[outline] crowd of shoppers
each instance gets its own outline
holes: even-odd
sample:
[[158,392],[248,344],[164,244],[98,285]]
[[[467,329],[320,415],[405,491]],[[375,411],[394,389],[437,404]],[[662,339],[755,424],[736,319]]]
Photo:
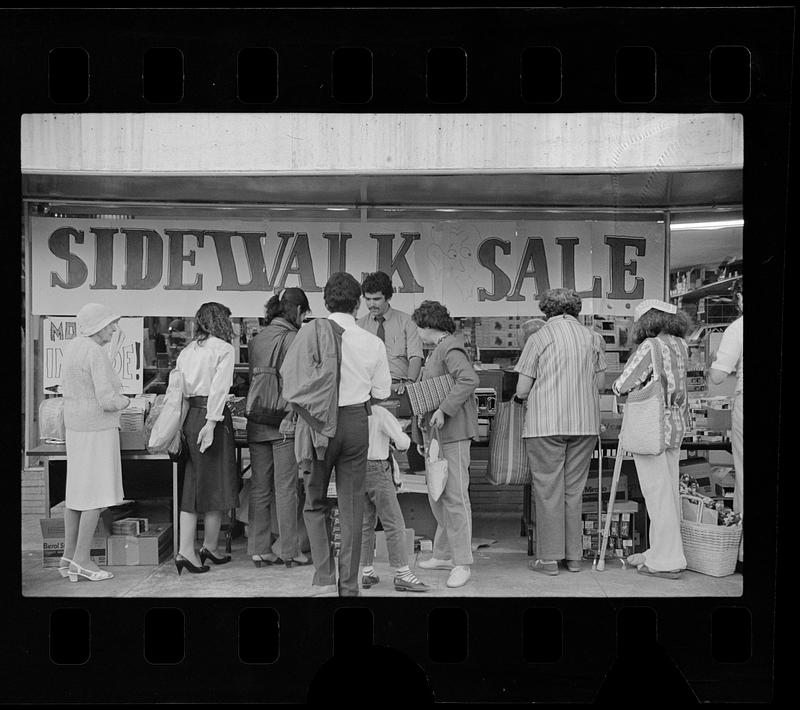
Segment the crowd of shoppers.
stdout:
[[[247,435],[252,471],[249,491],[247,552],[256,567],[314,565],[312,596],[353,596],[381,582],[373,567],[376,521],[384,529],[395,590],[425,593],[431,588],[410,569],[403,515],[397,500],[397,466],[392,451],[429,451],[435,439],[449,470],[441,496],[428,498],[436,526],[432,555],[416,564],[420,570],[448,570],[447,587],[463,587],[472,576],[472,514],[469,496],[470,441],[477,436],[476,373],[464,340],[444,304],[425,300],[409,315],[390,307],[393,287],[387,273],[368,273],[361,284],[350,273],[333,273],[323,289],[328,318],[310,318],[309,300],[301,288],[288,288],[270,298],[265,307],[264,327],[249,343],[250,388],[262,387],[272,407],[268,418],[248,414]],[[515,400],[525,404],[523,439],[533,487],[536,528],[536,556],[529,564],[531,571],[555,577],[561,563],[569,572],[580,572],[583,554],[582,497],[600,431],[599,391],[604,387],[606,361],[603,337],[578,321],[582,298],[572,289],[557,288],[543,292],[538,303],[543,316],[523,323]],[[239,489],[231,414],[226,403],[233,379],[235,357],[230,309],[214,302],[202,304],[195,317],[192,339],[175,359],[187,410],[182,427],[186,452],[175,568],[197,574],[230,562],[231,556],[217,552],[222,516],[236,505]],[[100,304],[86,304],[77,317],[78,336],[67,345],[63,360],[67,462],[65,549],[59,570],[64,577],[100,581],[114,577],[90,560],[89,545],[100,511],[123,500],[118,428],[120,411],[129,405],[103,346],[114,340],[118,316]],[[635,308],[633,338],[636,347],[611,389],[622,398],[654,381],[661,383],[664,418],[664,451],[653,455],[633,455],[650,522],[649,548],[628,558],[641,574],[676,579],[686,566],[680,534],[679,451],[688,423],[686,316],[671,304],[650,299]],[[738,378],[733,424],[737,511],[742,512],[742,317],[726,331],[709,375],[715,383],[735,371]],[[451,386],[434,410],[412,417],[405,387],[449,374]],[[336,555],[328,489],[334,477],[340,534]],[[203,516],[203,545],[195,550],[197,522]],[[369,312],[357,320],[363,302]],[[311,556],[301,551],[307,538]]]

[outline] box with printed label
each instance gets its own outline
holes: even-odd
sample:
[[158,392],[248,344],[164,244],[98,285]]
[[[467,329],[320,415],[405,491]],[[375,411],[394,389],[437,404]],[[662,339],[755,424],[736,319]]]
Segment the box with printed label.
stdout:
[[[42,537],[42,567],[58,567],[64,552],[65,539],[64,518],[42,518],[40,522]],[[107,540],[110,522],[109,518],[105,518],[101,515],[94,532],[90,547],[90,558],[98,565],[107,565]]]

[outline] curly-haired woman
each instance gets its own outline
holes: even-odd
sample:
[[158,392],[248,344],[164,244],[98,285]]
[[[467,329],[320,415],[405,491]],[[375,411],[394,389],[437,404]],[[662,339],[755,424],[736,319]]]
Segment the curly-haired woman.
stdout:
[[[184,396],[188,398],[189,408],[183,427],[188,454],[185,470],[180,517],[180,548],[175,560],[179,575],[183,568],[195,573],[206,572],[209,568],[204,563],[207,558],[216,565],[231,561],[229,555],[215,556],[223,513],[237,504],[238,486],[232,418],[225,402],[233,380],[235,352],[231,342],[234,336],[229,309],[220,303],[211,302],[202,304],[195,317],[195,332],[193,340],[181,351],[176,364],[184,379]],[[204,541],[198,557],[194,545],[198,513],[204,513]]]
[[425,440],[429,444],[432,428],[437,430],[442,454],[448,463],[448,475],[445,488],[438,500],[428,499],[437,524],[432,557],[418,564],[422,569],[450,569],[447,587],[462,587],[470,578],[473,559],[471,545],[472,529],[471,506],[468,494],[470,454],[470,441],[477,433],[477,410],[474,395],[479,379],[467,354],[462,336],[455,334],[456,327],[446,308],[436,301],[423,301],[412,316],[423,342],[435,346],[425,362],[422,380],[450,373],[455,383],[446,398],[435,412],[426,416],[422,426]]
[[680,531],[681,506],[679,491],[679,458],[681,442],[689,423],[686,372],[688,360],[688,349],[684,338],[690,324],[687,316],[673,305],[657,300],[647,299],[635,308],[633,338],[638,348],[629,358],[622,374],[611,386],[617,395],[625,395],[648,384],[654,377],[654,359],[658,363],[664,398],[665,450],[657,455],[633,455],[650,522],[649,535],[650,546],[644,553],[631,555],[628,562],[637,566],[639,573],[677,580],[686,564]]

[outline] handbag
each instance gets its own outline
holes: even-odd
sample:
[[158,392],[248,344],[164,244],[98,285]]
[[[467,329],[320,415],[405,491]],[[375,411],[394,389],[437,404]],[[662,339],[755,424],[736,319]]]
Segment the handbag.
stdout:
[[448,464],[446,459],[440,457],[440,446],[436,429],[432,429],[431,436],[425,461],[426,482],[428,493],[432,500],[437,501],[441,495],[445,487],[448,475]]
[[445,374],[407,384],[406,389],[412,412],[416,416],[435,411],[444,401],[455,384],[453,377],[449,374]]
[[173,369],[170,375],[166,394],[156,420],[152,425],[147,447],[151,453],[167,453],[171,455],[178,455],[181,449],[182,426],[188,410],[188,400],[183,396],[184,390],[184,379],[181,371]]
[[494,485],[521,485],[530,482],[530,475],[523,435],[525,412],[525,406],[513,400],[498,403],[489,438],[489,450],[486,474],[487,480]]
[[656,455],[665,451],[665,408],[662,384],[662,362],[661,349],[659,343],[652,343],[653,378],[646,386],[629,394],[624,409],[624,414],[619,439],[621,447],[630,453],[644,455]]

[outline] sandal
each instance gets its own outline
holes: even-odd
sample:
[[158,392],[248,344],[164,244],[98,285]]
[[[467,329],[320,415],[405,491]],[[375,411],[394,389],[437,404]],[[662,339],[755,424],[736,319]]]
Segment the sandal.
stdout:
[[643,565],[638,568],[638,573],[643,575],[668,579],[679,579],[683,570],[657,571],[651,569],[645,565]]

